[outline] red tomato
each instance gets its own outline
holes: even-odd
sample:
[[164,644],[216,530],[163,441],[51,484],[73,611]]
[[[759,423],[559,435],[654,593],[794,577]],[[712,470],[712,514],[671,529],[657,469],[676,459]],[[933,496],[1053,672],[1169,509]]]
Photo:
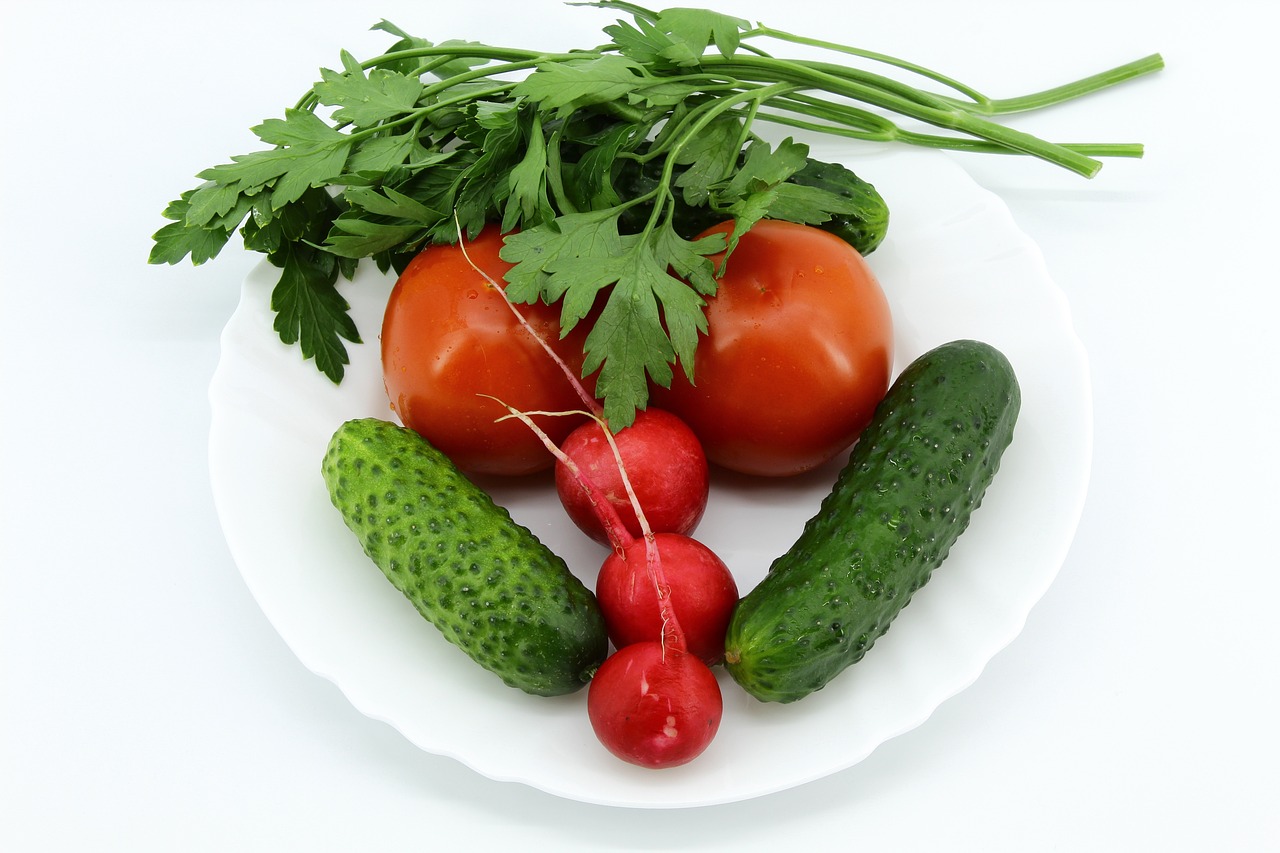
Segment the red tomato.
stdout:
[[[788,476],[817,467],[852,445],[889,387],[892,363],[892,322],[886,297],[863,258],[849,244],[818,228],[764,219],[742,237],[706,310],[708,333],[699,343],[694,362],[695,387],[678,371],[670,389],[654,389],[654,403],[680,416],[698,435],[711,462],[749,475]],[[731,222],[708,229],[703,235],[729,232]]]
[[[400,276],[389,297],[382,328],[381,347],[384,382],[392,408],[406,426],[421,434],[466,472],[515,476],[549,468],[554,459],[528,427],[515,419],[494,423],[508,412],[487,394],[522,411],[576,411],[584,407],[564,373],[519,322],[496,290],[470,265],[457,245],[431,245],[417,255]],[[539,304],[516,306],[541,339],[548,341],[574,372],[580,372],[587,329],[584,323],[561,341],[558,308]],[[498,229],[491,226],[465,248],[472,261],[500,285],[511,265],[497,257],[503,241]],[[535,421],[559,444],[583,419],[569,417],[534,417]]]

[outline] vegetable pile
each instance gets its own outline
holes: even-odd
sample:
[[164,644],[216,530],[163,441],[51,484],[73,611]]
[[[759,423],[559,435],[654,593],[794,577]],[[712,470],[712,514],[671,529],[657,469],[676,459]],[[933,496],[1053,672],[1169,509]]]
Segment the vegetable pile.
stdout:
[[[199,173],[204,182],[167,206],[150,261],[202,263],[216,256],[234,232],[281,271],[271,297],[276,332],[336,383],[344,378],[348,343],[362,341],[336,285],[365,259],[397,277],[379,330],[384,386],[400,425],[370,417],[345,423],[334,433],[321,467],[331,500],[374,564],[446,638],[509,685],[538,696],[571,693],[589,684],[586,711],[599,742],[621,759],[652,769],[685,764],[708,748],[724,708],[716,666],[760,701],[793,702],[822,687],[864,654],[944,559],[995,475],[1019,413],[1021,388],[1005,355],[982,341],[953,341],[924,354],[892,382],[893,320],[881,285],[865,261],[887,234],[890,207],[873,186],[840,164],[817,161],[800,140],[766,140],[759,123],[848,138],[964,151],[1029,155],[1091,178],[1105,157],[1141,157],[1140,144],[1058,144],[1009,128],[994,119],[1074,99],[1162,68],[1158,54],[1043,92],[1000,100],[916,63],[699,9],[648,10],[620,0],[583,3],[629,14],[604,29],[608,42],[590,49],[551,53],[457,41],[430,43],[384,21],[375,27],[397,39],[385,54],[360,62],[347,53],[284,114],[253,129],[269,147]],[[730,567],[693,536],[710,502],[710,471],[716,466],[750,476],[787,477],[822,465],[853,447],[848,464],[792,549],[775,561],[764,581],[741,596]],[[566,520],[605,548],[593,590],[474,483],[473,476],[524,475],[550,468]],[[824,58],[784,58],[765,51],[762,43],[802,46]]]
[[[729,244],[764,217],[865,231],[864,255],[883,235],[884,213],[876,199],[830,190],[802,144],[789,138],[771,145],[755,132],[759,122],[850,138],[968,151],[1027,154],[1090,177],[1101,167],[1097,157],[1140,157],[1138,144],[1054,144],[994,121],[995,117],[1061,103],[1157,70],[1163,64],[1158,54],[1046,91],[1001,100],[904,59],[797,35],[710,10],[677,8],[655,13],[625,2],[584,3],[630,14],[605,28],[606,44],[558,53],[451,40],[435,44],[384,21],[375,26],[396,38],[386,53],[362,62],[344,51],[339,69],[327,69],[291,109],[252,128],[267,147],[198,173],[203,182],[168,205],[149,260],[155,263],[204,262],[214,257],[238,228],[247,249],[264,253],[281,272],[272,296],[276,332],[337,383],[349,362],[344,343],[362,340],[335,285],[365,257],[397,273],[430,242],[456,242],[459,228],[474,239],[490,221],[509,234],[502,256],[516,266],[506,275],[515,302],[558,304],[563,331],[588,321],[583,372],[593,374],[610,423],[621,429],[647,401],[650,384],[668,385],[677,357],[687,372],[705,324],[701,304],[716,289],[716,270],[708,256],[725,246],[689,239],[699,231],[696,214],[735,221]],[[761,44],[800,45],[825,52],[829,59],[772,56]],[[855,58],[942,89],[941,93],[845,63]]]

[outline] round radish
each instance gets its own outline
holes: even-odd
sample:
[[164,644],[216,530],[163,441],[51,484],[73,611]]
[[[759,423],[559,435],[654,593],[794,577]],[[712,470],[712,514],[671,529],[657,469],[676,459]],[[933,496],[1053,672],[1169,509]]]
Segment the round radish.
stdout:
[[587,707],[590,722],[599,740],[614,756],[643,767],[657,769],[683,765],[700,755],[714,738],[722,717],[723,701],[717,680],[709,668],[698,658],[654,640],[625,646],[606,659],[593,678],[588,690]]
[[597,580],[596,593],[612,641],[617,648],[661,636],[664,622],[663,607],[668,601],[682,629],[687,650],[708,664],[718,663],[723,658],[726,629],[739,596],[733,575],[723,561],[703,544],[686,536],[656,533],[653,539],[661,559],[665,602],[659,600],[658,587],[648,573],[646,540],[636,538],[622,550],[612,552],[603,564]]
[[[612,436],[636,497],[652,531],[689,534],[696,528],[706,509],[709,493],[709,473],[707,459],[694,432],[677,417],[658,408],[639,411],[633,424]],[[619,463],[601,425],[594,420],[580,426],[561,443],[562,451],[575,462],[577,468],[607,496],[632,536],[642,536],[642,530],[623,483]],[[557,492],[570,518],[586,535],[604,544],[611,544],[580,478],[560,461],[555,472]]]
[[[728,616],[738,597],[729,569],[705,547],[685,535],[652,533],[613,437],[602,431],[641,532],[637,538],[626,529],[614,504],[583,470],[534,423],[529,415],[509,407],[510,415],[523,421],[566,468],[596,514],[614,551],[606,561],[622,563],[608,572],[618,590],[616,617],[641,640],[628,643],[631,634],[617,636],[618,651],[607,659],[593,677],[588,693],[588,715],[598,738],[617,757],[648,768],[672,767],[688,762],[704,751],[718,730],[723,704],[718,682],[701,655],[715,660],[722,656]],[[674,599],[685,597],[692,603],[687,615],[696,630],[697,654],[681,621],[685,616]],[[605,621],[613,637],[607,609]]]

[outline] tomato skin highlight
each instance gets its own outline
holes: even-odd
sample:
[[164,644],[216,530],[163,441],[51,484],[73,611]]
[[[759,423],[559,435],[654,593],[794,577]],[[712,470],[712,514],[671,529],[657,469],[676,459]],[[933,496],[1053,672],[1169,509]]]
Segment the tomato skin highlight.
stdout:
[[[695,529],[705,512],[709,496],[709,465],[694,431],[669,412],[650,408],[638,412],[634,423],[613,436],[629,480],[652,531],[688,534]],[[640,537],[643,533],[619,472],[619,466],[601,425],[591,421],[575,429],[560,446],[587,478],[606,495],[631,536]],[[592,539],[610,546],[609,539],[585,492],[567,466],[557,462],[555,474],[557,491],[570,519]]]
[[[393,287],[383,318],[381,345],[384,384],[391,407],[404,425],[422,435],[465,471],[478,474],[523,475],[550,468],[554,458],[528,428],[515,419],[494,423],[508,412],[488,394],[521,411],[565,411],[582,409],[582,403],[564,373],[523,327],[491,284],[469,264],[458,245],[428,245],[410,262]],[[546,340],[575,373],[580,372],[587,329],[583,323],[561,340],[558,307],[537,304],[516,306],[541,339]],[[503,235],[491,225],[465,247],[470,259],[500,285],[511,265],[498,257]],[[557,444],[586,418],[535,417],[535,421]]]
[[614,755],[627,762],[651,769],[669,768],[688,763],[705,751],[717,733],[723,710],[723,699],[716,677],[706,665],[695,656],[673,648],[664,648],[660,642],[648,641],[623,647],[604,661],[588,687],[587,708],[589,719],[598,739]]
[[[743,235],[730,258],[716,294],[707,300],[708,334],[699,341],[694,363],[695,386],[678,369],[669,389],[653,388],[653,404],[669,410],[687,422],[700,439],[710,461],[724,468],[752,475],[791,476],[817,467],[851,446],[887,390],[892,370],[893,330],[888,301],[864,259],[844,241],[815,227],[764,219]],[[702,236],[729,232],[732,222],[709,228]]]

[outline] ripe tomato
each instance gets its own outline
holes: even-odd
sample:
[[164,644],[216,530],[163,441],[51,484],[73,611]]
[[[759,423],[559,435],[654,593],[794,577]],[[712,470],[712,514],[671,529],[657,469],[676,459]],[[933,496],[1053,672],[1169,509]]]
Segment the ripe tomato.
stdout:
[[[670,389],[654,389],[654,403],[684,419],[699,437],[711,462],[749,475],[786,476],[809,470],[832,458],[853,444],[888,388],[892,364],[892,322],[886,297],[862,257],[846,243],[821,229],[782,221],[762,220],[741,238],[705,311],[709,327],[695,354],[693,386],[679,369]],[[729,232],[731,222],[705,230],[704,235]]]
[[[467,472],[515,476],[549,468],[554,459],[528,427],[514,419],[494,423],[508,412],[487,394],[522,411],[570,411],[583,406],[566,376],[510,311],[500,294],[470,264],[457,245],[431,245],[420,252],[403,271],[390,295],[382,325],[381,348],[384,382],[391,406],[405,426],[421,434]],[[549,342],[573,371],[580,372],[587,329],[582,325],[561,341],[558,308],[539,303],[517,306],[539,337]],[[500,285],[511,265],[498,258],[503,236],[492,225],[465,246],[470,259]],[[533,418],[558,444],[583,420],[569,417],[537,417]]]

